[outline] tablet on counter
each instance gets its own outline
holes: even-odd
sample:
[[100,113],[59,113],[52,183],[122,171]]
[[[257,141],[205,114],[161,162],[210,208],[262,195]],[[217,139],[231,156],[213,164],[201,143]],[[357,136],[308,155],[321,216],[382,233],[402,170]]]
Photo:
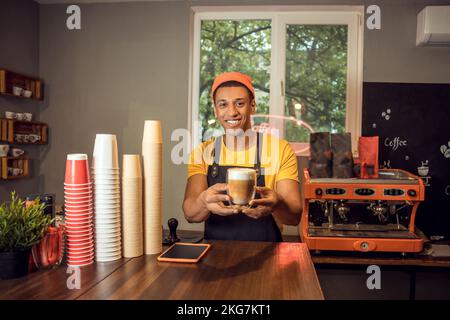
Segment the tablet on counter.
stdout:
[[183,243],[179,242],[174,244],[162,253],[157,259],[159,261],[174,262],[193,263],[197,263],[201,259],[211,246],[210,244],[203,244]]

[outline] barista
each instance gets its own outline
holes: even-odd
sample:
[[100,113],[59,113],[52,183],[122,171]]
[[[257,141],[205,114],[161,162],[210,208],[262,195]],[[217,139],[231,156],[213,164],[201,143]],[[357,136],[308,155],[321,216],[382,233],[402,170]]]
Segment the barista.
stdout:
[[[212,86],[211,93],[215,115],[225,131],[223,136],[206,141],[193,150],[188,167],[188,177],[183,207],[185,217],[189,222],[196,223],[205,222],[205,239],[264,241],[282,241],[281,233],[278,224],[295,225],[299,223],[302,209],[300,197],[296,156],[288,142],[272,135],[256,133],[251,130],[251,115],[255,113],[255,97],[251,77],[238,72],[227,72],[216,77]],[[258,173],[256,195],[249,207],[239,210],[225,204],[232,200],[226,193],[226,170],[233,167],[246,167],[255,168]],[[273,149],[274,142],[277,147]]]

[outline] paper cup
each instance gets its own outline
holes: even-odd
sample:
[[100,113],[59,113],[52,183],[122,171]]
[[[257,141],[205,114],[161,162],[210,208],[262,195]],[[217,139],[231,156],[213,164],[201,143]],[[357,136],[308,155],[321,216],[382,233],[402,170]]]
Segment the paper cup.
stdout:
[[86,183],[68,183],[64,182],[64,188],[75,189],[82,189],[92,187],[92,181],[90,181]]
[[87,206],[93,203],[93,198],[91,197],[92,198],[87,198],[83,200],[79,199],[77,199],[65,198],[65,200],[64,202],[66,206]]
[[85,184],[90,182],[89,172],[88,165],[88,158],[86,154],[68,154],[67,157],[66,164],[65,179],[65,183],[72,184]]
[[92,216],[94,212],[92,208],[91,210],[85,210],[79,211],[81,210],[75,211],[69,210],[65,210],[66,216],[67,217],[74,218],[82,218],[88,216]]
[[92,174],[120,174],[120,170],[119,168],[115,169],[97,168],[92,167],[92,171],[91,169]]
[[123,170],[122,177],[125,178],[142,178],[141,160],[141,156],[136,154],[126,154],[124,155],[123,156]]
[[68,260],[73,261],[88,259],[93,259],[95,255],[93,250],[92,252],[88,252],[84,254],[82,254],[68,253]]
[[89,227],[85,227],[87,228],[79,229],[74,229],[68,230],[67,229],[66,234],[75,235],[89,235],[93,232],[93,228]]
[[94,259],[94,256],[88,256],[90,257],[82,258],[72,258],[68,257],[67,262],[69,266],[85,266],[93,263]]
[[97,258],[95,259],[100,259],[117,258],[121,258],[122,254],[122,250],[121,249],[116,251],[102,252],[96,252],[95,257]]
[[77,189],[66,189],[65,187],[64,192],[64,194],[74,196],[80,196],[92,194],[93,190],[93,188]]
[[85,267],[93,264],[94,262],[94,260],[90,261],[86,263],[69,262],[66,264],[70,267]]
[[94,243],[90,243],[92,244],[81,246],[72,246],[67,248],[67,252],[70,253],[68,252],[75,254],[85,254],[93,252],[95,248]]
[[146,120],[144,123],[143,140],[143,144],[144,142],[149,143],[162,143],[162,135],[161,122],[157,120]]
[[67,250],[68,254],[75,255],[73,256],[82,255],[90,254],[94,252],[94,246],[92,245],[93,246],[89,246],[83,249],[75,248],[71,248]]
[[117,139],[115,135],[109,134],[97,134],[95,139],[92,164],[93,168],[114,169],[118,169],[119,167],[118,156]]
[[114,185],[108,184],[97,184],[95,187],[95,191],[104,191],[109,192],[107,191],[114,192],[120,192],[120,183],[118,183]]
[[71,204],[73,203],[64,203],[64,206],[65,210],[79,211],[83,211],[88,210],[94,207],[93,201],[90,202],[92,203]]
[[95,195],[104,195],[108,196],[112,195],[121,197],[120,196],[121,194],[120,189],[115,188],[113,189],[109,189],[103,188],[105,189],[96,189],[95,191]]

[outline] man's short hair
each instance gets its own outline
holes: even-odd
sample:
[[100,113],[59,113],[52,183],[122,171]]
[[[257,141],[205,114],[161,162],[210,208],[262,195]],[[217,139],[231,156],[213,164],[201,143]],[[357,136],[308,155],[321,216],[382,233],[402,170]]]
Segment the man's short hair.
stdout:
[[250,99],[250,101],[254,99],[254,97],[251,91],[243,84],[237,81],[228,81],[223,83],[217,87],[213,94],[214,98],[214,103],[216,99],[216,93],[219,88],[226,87],[241,87],[245,88],[247,92]]

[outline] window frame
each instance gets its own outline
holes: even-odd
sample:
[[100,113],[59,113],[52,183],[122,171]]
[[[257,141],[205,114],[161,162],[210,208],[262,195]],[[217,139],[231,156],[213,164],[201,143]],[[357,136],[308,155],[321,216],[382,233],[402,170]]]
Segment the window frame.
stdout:
[[[362,119],[363,54],[364,19],[364,6],[207,6],[198,7],[191,7],[189,83],[188,129],[191,134],[192,148],[201,141],[200,129],[198,125],[199,113],[200,49],[201,21],[206,20],[271,20],[272,27],[271,36],[271,52],[269,114],[284,115],[285,100],[284,96],[286,43],[286,24],[325,25],[348,25],[347,83],[346,98],[346,131],[352,134],[352,150],[356,154],[358,137],[361,135]],[[270,122],[280,128],[279,120],[275,119]]]

